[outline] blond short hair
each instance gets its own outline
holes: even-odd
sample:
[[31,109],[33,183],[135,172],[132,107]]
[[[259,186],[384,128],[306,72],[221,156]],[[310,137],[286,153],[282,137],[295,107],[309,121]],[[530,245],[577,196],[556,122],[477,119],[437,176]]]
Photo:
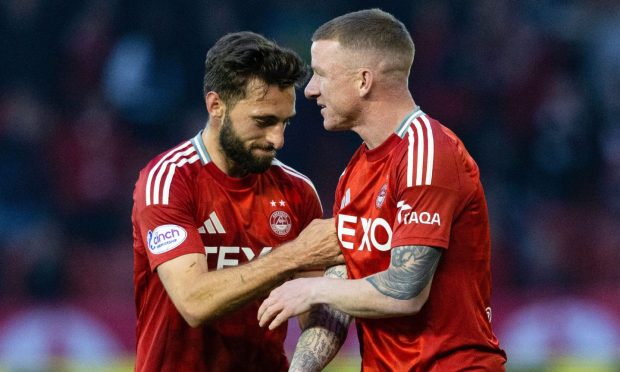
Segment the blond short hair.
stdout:
[[366,52],[375,52],[376,55],[388,57],[392,69],[408,74],[414,59],[415,49],[412,39],[406,27],[390,13],[374,8],[348,13],[330,20],[319,27],[312,36],[312,41],[331,40],[339,42],[342,47],[355,51]]

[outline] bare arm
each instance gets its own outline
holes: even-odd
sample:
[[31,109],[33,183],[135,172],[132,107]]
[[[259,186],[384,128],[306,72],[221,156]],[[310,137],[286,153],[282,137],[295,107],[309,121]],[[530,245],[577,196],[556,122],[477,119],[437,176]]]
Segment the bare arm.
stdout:
[[[308,320],[298,341],[295,352],[292,359],[289,371],[320,371],[332,360],[344,342],[352,318],[347,314],[334,309],[324,304],[318,304],[313,307],[309,315]],[[344,264],[326,269],[325,277],[344,279],[348,278]]]
[[407,315],[418,313],[428,298],[432,279],[441,255],[441,249],[425,246],[400,246],[392,249],[390,266],[386,270],[363,279],[341,281],[329,278],[301,279],[288,282],[272,291],[259,310],[259,324],[262,326],[269,323],[269,328],[273,329],[290,317],[302,312],[308,311],[310,307],[318,303],[327,304],[352,316],[366,318],[377,318]]
[[208,271],[205,255],[196,253],[181,256],[162,264],[156,269],[168,294],[178,310],[190,326],[195,327],[205,322],[237,309],[244,304],[264,294],[271,288],[289,278],[298,270],[309,270],[342,262],[336,236],[333,220],[314,220],[296,239],[282,245],[269,254],[240,266],[214,271]]
[[388,270],[373,275],[366,278],[379,292],[391,298],[399,300],[408,300],[418,296],[431,280],[439,260],[441,253],[439,249],[426,246],[404,246],[393,249],[391,255],[391,263]]

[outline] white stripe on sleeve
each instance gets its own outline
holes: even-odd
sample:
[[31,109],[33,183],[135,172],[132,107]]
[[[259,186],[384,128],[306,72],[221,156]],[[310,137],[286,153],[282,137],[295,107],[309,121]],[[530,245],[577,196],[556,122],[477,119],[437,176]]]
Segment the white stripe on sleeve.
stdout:
[[151,169],[147,178],[146,187],[146,204],[147,206],[151,204],[151,197],[152,181],[153,177],[161,165],[165,161],[172,156],[178,151],[191,144],[189,141],[187,141],[174,148],[171,150],[159,160],[157,164]]
[[189,158],[185,158],[176,163],[171,165],[165,180],[163,191],[162,204],[167,205],[169,202],[169,197],[171,184],[176,168],[180,167],[187,163],[191,164],[200,159],[197,153],[193,157]]
[[172,164],[177,162],[181,157],[190,155],[196,151],[193,146],[184,151],[176,153],[173,157],[163,163],[160,168],[155,178],[153,200],[153,204],[159,204],[159,196],[161,188],[160,184],[167,167]]
[[432,129],[429,121],[426,116],[422,116],[421,118],[427,130],[428,150],[426,176],[426,180],[425,185],[431,185],[432,181],[433,170],[434,162],[434,139]]
[[411,187],[413,184],[413,156],[415,139],[413,133],[413,131],[409,125],[408,130],[408,142],[409,140],[408,148],[407,171],[407,187]]
[[418,142],[417,160],[416,165],[417,165],[416,172],[416,186],[422,185],[423,168],[424,154],[425,147],[424,142],[424,134],[418,119],[413,121],[416,131]]

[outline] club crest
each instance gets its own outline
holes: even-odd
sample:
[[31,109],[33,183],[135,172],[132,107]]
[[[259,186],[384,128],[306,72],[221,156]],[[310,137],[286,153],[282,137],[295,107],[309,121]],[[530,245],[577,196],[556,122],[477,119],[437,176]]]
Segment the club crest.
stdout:
[[387,183],[381,187],[381,188],[375,202],[376,208],[381,208],[385,201],[387,192]]
[[286,212],[278,210],[273,212],[270,217],[269,222],[272,230],[276,235],[281,236],[286,236],[290,232],[292,224],[290,216]]

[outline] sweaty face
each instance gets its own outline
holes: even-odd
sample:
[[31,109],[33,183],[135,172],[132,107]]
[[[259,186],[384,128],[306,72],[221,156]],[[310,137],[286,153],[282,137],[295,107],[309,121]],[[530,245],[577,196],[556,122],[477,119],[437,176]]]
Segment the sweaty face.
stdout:
[[[262,173],[269,169],[270,165],[276,154],[275,148],[270,144],[266,144],[262,145],[255,143],[244,144],[244,142],[236,132],[230,118],[227,114],[224,118],[222,127],[220,133],[219,140],[221,147],[227,158],[231,160],[245,173]],[[271,152],[273,155],[255,155],[253,152],[254,149],[261,149],[267,152]]]
[[234,176],[242,176],[248,173],[260,173],[268,170],[277,152],[284,145],[284,131],[290,120],[295,114],[295,92],[294,87],[282,88],[275,86],[268,86],[261,82],[253,81],[247,89],[246,97],[238,101],[224,115],[219,135],[219,141],[220,147],[227,160],[230,174]]
[[355,76],[356,70],[350,62],[353,57],[350,52],[340,46],[340,42],[329,40],[319,40],[312,43],[311,52],[313,74],[304,91],[306,98],[316,100],[324,120],[324,128],[329,131],[350,130],[354,124],[358,111],[356,106],[359,102],[359,96],[355,86]]

